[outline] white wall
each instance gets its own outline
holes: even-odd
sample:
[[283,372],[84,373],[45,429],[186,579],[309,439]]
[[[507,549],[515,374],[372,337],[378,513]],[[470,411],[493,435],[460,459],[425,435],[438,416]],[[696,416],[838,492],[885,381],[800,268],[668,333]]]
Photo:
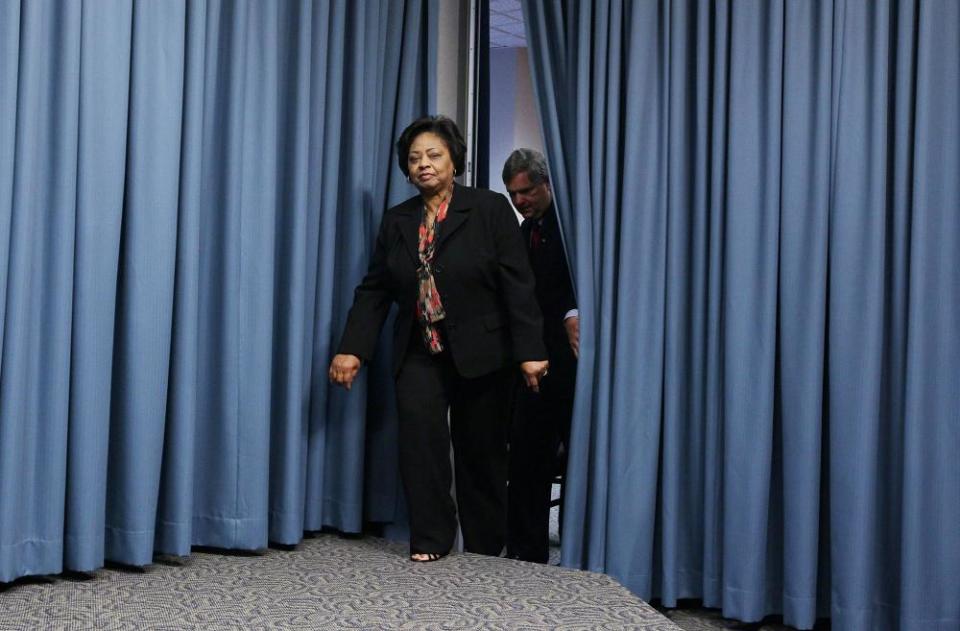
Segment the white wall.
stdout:
[[[504,162],[514,148],[527,147],[543,151],[543,143],[530,72],[527,48],[495,48],[490,51],[490,72],[491,83],[490,106],[490,162],[489,166],[490,188],[505,194],[505,189],[500,176]],[[471,0],[440,0],[438,18],[437,63],[437,99],[432,112],[448,115],[456,121],[466,136],[467,131],[467,108],[473,105],[468,103],[469,29]]]
[[509,48],[500,48],[490,50],[490,62],[491,92],[489,102],[490,110],[489,141],[489,152],[490,162],[489,167],[490,187],[494,190],[505,192],[499,176],[505,159],[515,147],[515,127],[514,123],[516,107],[518,66],[517,61],[517,49]]
[[449,115],[463,130],[466,123],[465,111],[466,103],[467,57],[470,0],[441,0],[438,6],[437,61],[436,73],[437,85],[436,102],[431,113]]
[[490,189],[507,194],[501,179],[501,172],[505,160],[514,149],[524,147],[544,151],[538,114],[535,101],[526,48],[500,48],[490,50],[491,62],[490,71],[491,83],[490,108]]

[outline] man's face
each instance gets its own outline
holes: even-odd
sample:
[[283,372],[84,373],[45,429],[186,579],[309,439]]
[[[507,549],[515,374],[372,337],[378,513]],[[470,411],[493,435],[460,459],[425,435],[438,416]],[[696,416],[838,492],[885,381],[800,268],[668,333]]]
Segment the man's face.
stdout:
[[507,191],[514,206],[525,219],[534,218],[539,219],[549,207],[552,201],[552,195],[549,184],[545,182],[537,184],[532,184],[526,172],[520,172],[506,183]]

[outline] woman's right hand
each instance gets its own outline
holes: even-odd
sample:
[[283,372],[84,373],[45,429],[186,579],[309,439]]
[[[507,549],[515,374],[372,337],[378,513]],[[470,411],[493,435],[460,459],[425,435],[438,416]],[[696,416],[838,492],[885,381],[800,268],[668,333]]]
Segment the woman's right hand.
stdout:
[[337,354],[332,359],[328,373],[330,383],[340,385],[349,390],[361,366],[361,361],[359,357],[351,354]]

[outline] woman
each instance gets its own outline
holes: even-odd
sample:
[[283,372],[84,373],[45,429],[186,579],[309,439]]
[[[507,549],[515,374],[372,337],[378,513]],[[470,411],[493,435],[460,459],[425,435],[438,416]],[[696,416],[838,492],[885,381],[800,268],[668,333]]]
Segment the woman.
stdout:
[[400,422],[400,471],[410,516],[410,558],[414,561],[434,561],[448,554],[453,544],[457,525],[455,505],[450,495],[452,476],[448,453],[452,438],[460,522],[466,551],[498,556],[505,542],[507,454],[511,381],[518,363],[529,387],[536,391],[549,366],[542,340],[542,318],[535,298],[533,277],[515,216],[503,195],[455,185],[453,178],[464,170],[466,147],[460,131],[450,119],[439,116],[420,118],[405,129],[397,143],[399,166],[420,194],[385,212],[368,272],[357,289],[339,349],[329,368],[329,380],[349,389],[363,361],[371,360],[377,337],[392,301],[400,305],[393,337],[393,362]]

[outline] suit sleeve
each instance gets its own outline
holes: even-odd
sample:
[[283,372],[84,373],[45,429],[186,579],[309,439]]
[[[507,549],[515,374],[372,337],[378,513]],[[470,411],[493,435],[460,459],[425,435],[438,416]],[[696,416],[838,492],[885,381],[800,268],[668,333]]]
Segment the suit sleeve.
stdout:
[[510,333],[512,339],[514,358],[517,362],[547,360],[547,355],[543,340],[543,324],[541,312],[536,300],[534,277],[516,218],[505,197],[497,194],[494,214],[496,248],[502,296],[508,313]]
[[557,276],[556,284],[557,290],[557,297],[556,306],[559,312],[557,315],[562,322],[570,311],[578,309],[567,252],[561,231],[556,209],[551,209],[551,229],[553,233],[552,246],[557,249],[558,259],[556,272]]
[[563,252],[564,260],[564,264],[561,271],[565,275],[564,290],[564,315],[573,310],[578,310],[577,302],[572,280],[571,273],[565,251]]
[[388,217],[386,213],[382,219],[373,253],[365,276],[355,290],[353,303],[348,315],[346,324],[337,353],[356,355],[365,362],[372,360],[379,335],[392,303],[392,297],[387,282],[387,241],[386,236]]

